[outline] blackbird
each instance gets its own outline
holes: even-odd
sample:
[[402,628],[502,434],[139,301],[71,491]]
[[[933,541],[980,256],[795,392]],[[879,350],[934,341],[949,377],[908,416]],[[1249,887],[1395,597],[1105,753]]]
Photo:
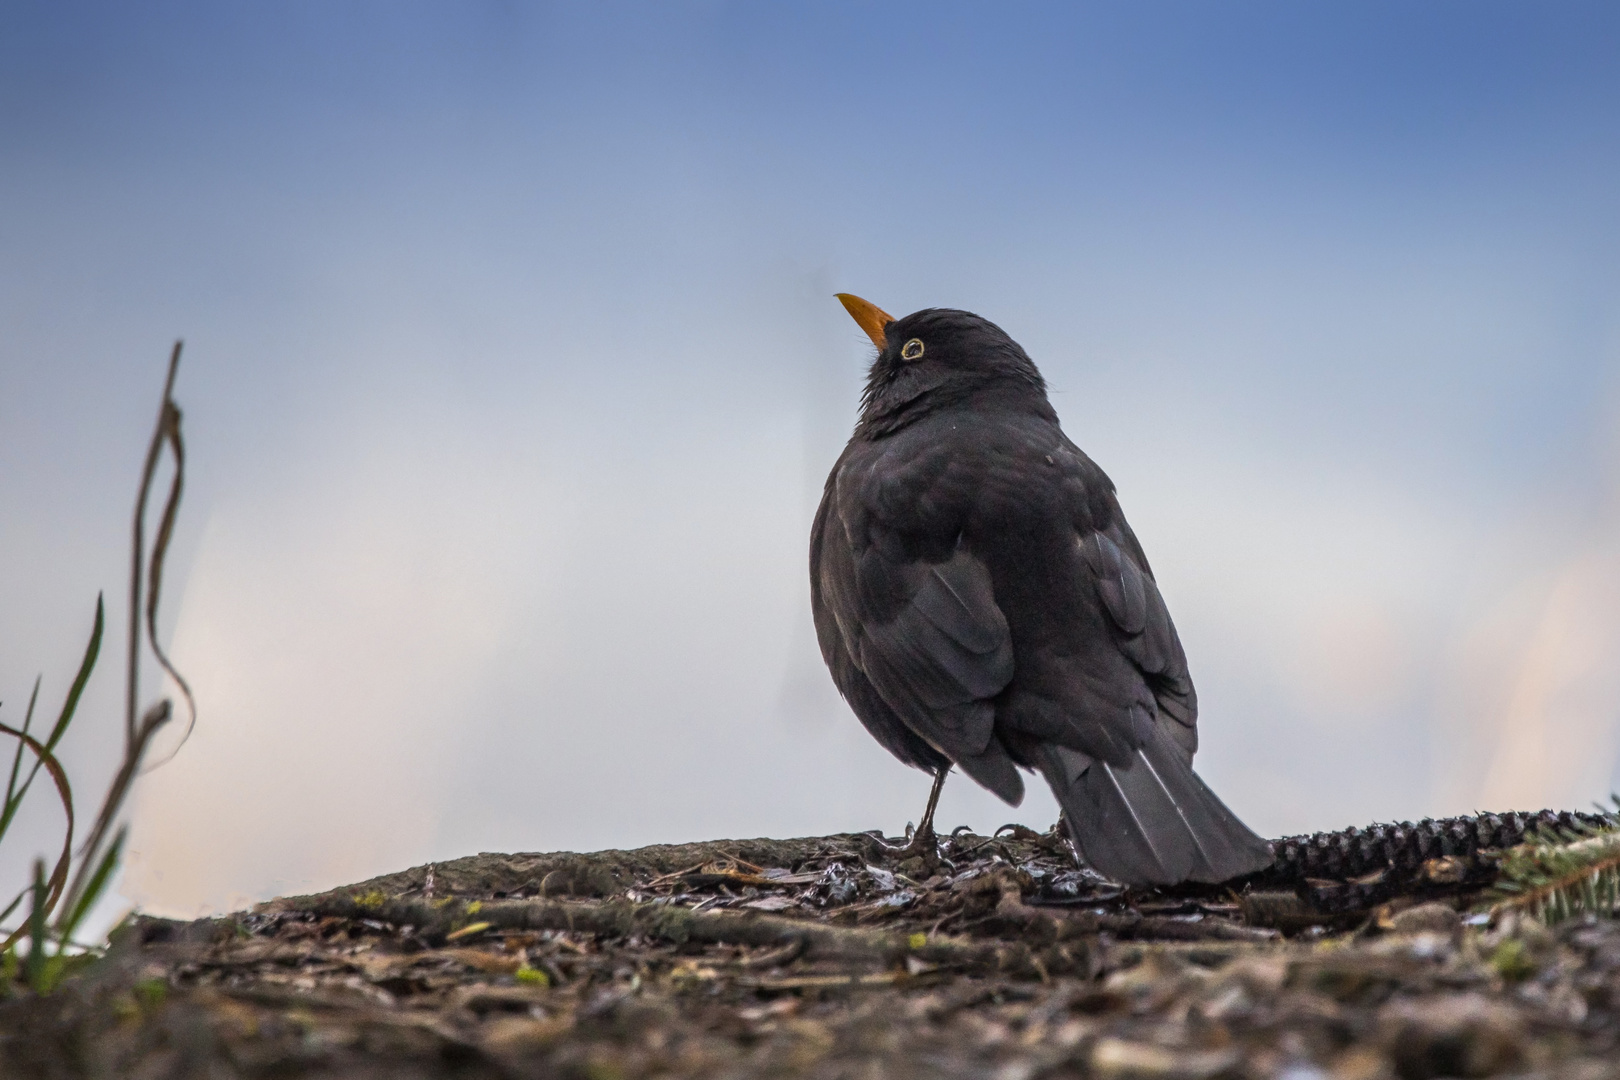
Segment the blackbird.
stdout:
[[1272,853],[1192,771],[1198,708],[1183,649],[1140,545],[1125,520],[1110,480],[1062,431],[1037,368],[1022,348],[995,324],[963,310],[927,308],[897,320],[858,296],[837,296],[877,347],[853,436],[832,469],[813,525],[810,564],[814,619],[822,654],[841,693],[872,736],[902,762],[936,774],[918,839],[933,843],[932,816],[943,780],[953,765],[1013,806],[1024,794],[1020,767],[1041,773],[1057,797],[1069,835],[1085,863],[1110,879],[1133,886],[1222,881],[1269,866]]

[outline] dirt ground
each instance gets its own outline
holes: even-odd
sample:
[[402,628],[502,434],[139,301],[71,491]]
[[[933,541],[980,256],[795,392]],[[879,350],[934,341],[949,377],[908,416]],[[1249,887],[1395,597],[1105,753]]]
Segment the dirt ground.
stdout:
[[1281,839],[1273,870],[1225,887],[1126,892],[1081,873],[1058,835],[1016,830],[992,837],[960,832],[942,842],[938,858],[909,857],[875,834],[661,846],[622,852],[474,856],[193,924],[139,919],[120,934],[107,958],[43,998],[13,990],[0,1007],[0,1076],[157,1078],[700,1077],[981,1077],[1003,1080],[1072,1077],[1190,1080],[1249,1077],[1361,1078],[1521,1075],[1620,1078],[1620,923],[1586,916],[1550,930],[1525,917],[1476,913],[1499,852],[1539,819],[1509,814]]

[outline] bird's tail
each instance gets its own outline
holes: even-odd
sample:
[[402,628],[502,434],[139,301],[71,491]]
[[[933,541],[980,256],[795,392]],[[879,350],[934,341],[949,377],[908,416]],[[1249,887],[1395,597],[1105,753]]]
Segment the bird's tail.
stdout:
[[1168,885],[1184,881],[1219,882],[1263,869],[1274,860],[1269,844],[1246,827],[1192,770],[1186,754],[1155,725],[1153,734],[1125,767],[1113,766],[1072,749],[1051,744],[1043,745],[1035,761],[1063,808],[1069,832],[1086,862],[1108,878],[1130,885]]

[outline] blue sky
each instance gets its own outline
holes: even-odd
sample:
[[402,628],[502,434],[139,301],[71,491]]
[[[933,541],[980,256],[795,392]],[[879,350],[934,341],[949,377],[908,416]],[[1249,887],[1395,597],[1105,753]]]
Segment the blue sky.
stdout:
[[[1112,474],[1180,625],[1205,708],[1200,770],[1267,834],[1521,803],[1580,805],[1609,791],[1620,750],[1620,518],[1615,501],[1620,17],[1601,4],[1021,5],[11,4],[0,10],[0,719],[20,705],[36,672],[59,698],[101,588],[117,613],[128,502],[168,343],[188,340],[179,388],[193,460],[168,621],[204,711],[194,742],[141,789],[127,894],[158,909],[190,911],[477,850],[615,846],[707,836],[889,827],[916,815],[926,784],[871,745],[825,680],[810,632],[803,548],[820,483],[851,425],[867,345],[829,294],[852,290],[897,313],[934,305],[966,306],[1003,324],[1042,365],[1068,432]],[[109,664],[69,749],[86,776],[110,767],[118,682]],[[1010,812],[960,778],[947,787],[946,823],[1050,822],[1044,795]]]

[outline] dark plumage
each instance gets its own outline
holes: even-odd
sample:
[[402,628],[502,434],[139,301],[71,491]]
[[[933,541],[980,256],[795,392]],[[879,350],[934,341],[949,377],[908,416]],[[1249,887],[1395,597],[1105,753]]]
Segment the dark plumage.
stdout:
[[1035,363],[998,326],[965,311],[930,308],[896,320],[858,298],[840,297],[878,345],[853,436],[831,471],[812,531],[810,558],[813,610],[822,653],[840,690],[869,732],[903,763],[939,773],[953,764],[1013,806],[1023,799],[1021,766],[1043,774],[1062,806],[1071,835],[1088,864],[1111,879],[1138,885],[1223,880],[1268,866],[1271,852],[1192,771],[1198,705],[1181,644],[1143,552],[1124,518],[1109,478],[1063,434]]

